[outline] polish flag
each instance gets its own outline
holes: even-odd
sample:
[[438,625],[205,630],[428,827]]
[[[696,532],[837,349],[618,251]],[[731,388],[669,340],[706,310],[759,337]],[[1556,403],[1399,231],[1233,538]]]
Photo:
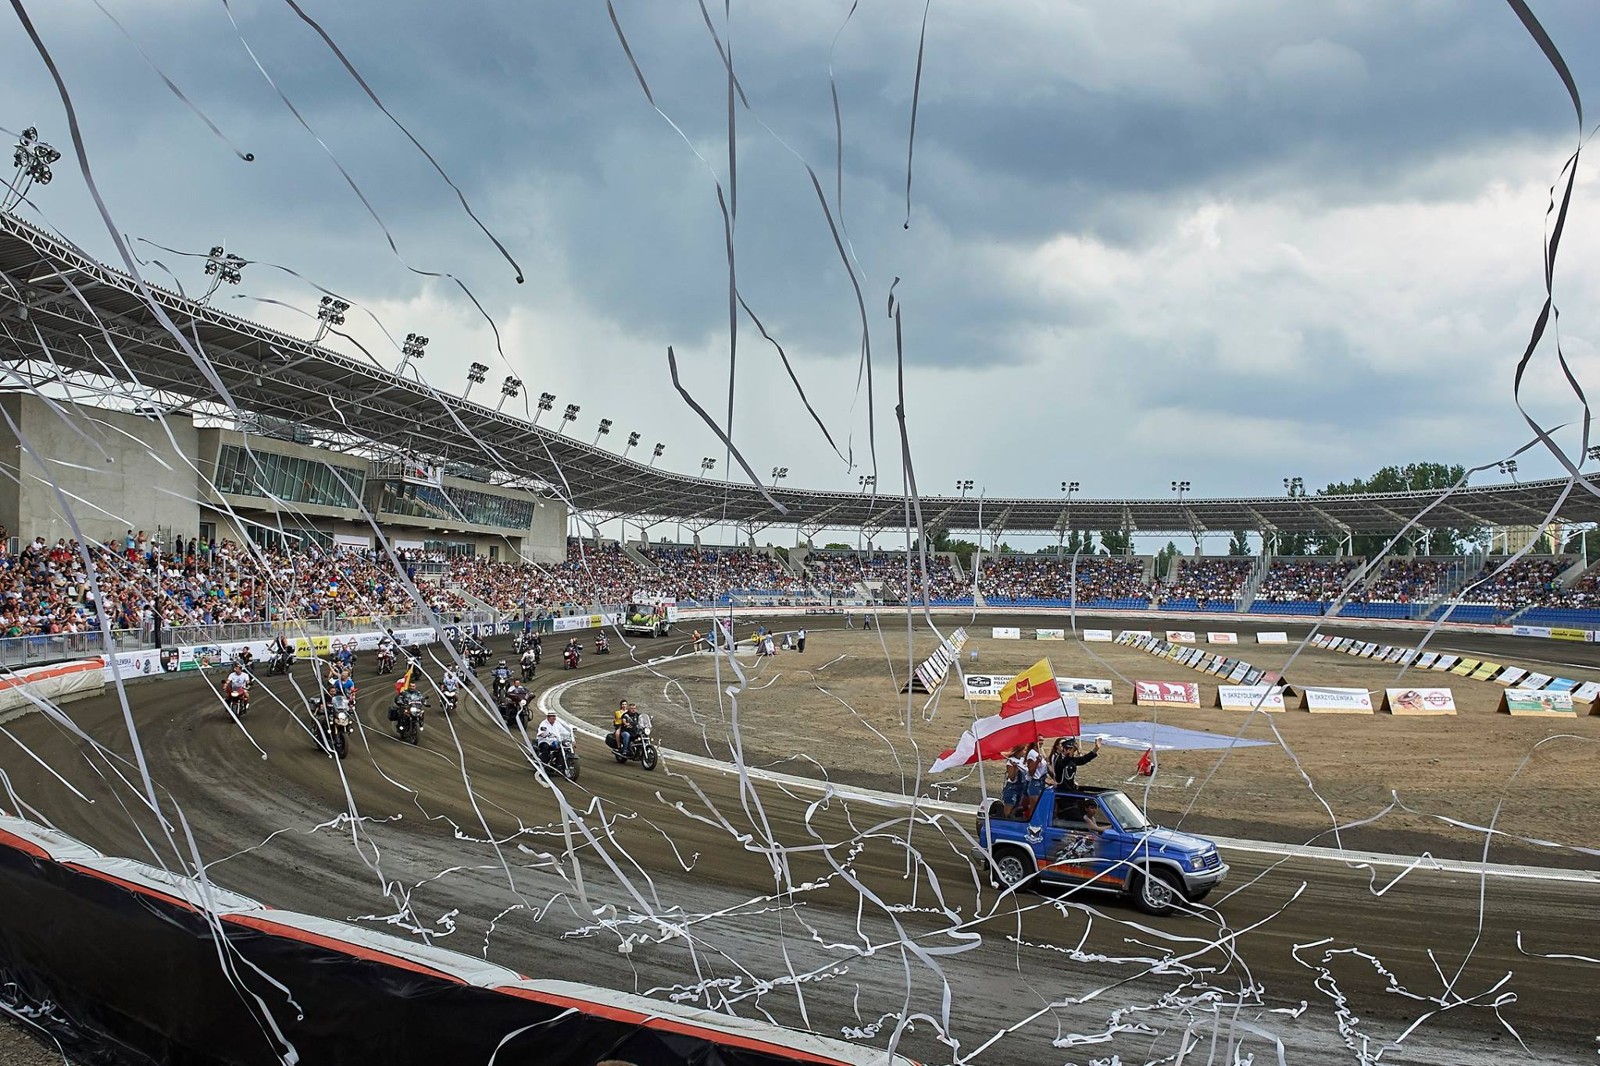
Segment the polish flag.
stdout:
[[1034,707],[1023,713],[999,714],[980,719],[962,735],[956,747],[941,754],[929,769],[932,774],[986,760],[1002,759],[1016,745],[1031,744],[1042,739],[1080,735],[1080,722],[1076,697],[1058,696],[1051,703]]

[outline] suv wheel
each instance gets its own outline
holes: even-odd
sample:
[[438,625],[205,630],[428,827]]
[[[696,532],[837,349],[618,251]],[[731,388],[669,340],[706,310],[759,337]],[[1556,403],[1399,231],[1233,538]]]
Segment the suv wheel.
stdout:
[[1158,868],[1139,875],[1134,888],[1136,903],[1141,910],[1153,915],[1167,915],[1185,898],[1173,873],[1165,869]]
[[1014,848],[1007,848],[1000,851],[992,860],[993,869],[997,878],[1002,885],[1009,888],[1016,888],[1029,879],[1034,872],[1024,857],[1025,853]]

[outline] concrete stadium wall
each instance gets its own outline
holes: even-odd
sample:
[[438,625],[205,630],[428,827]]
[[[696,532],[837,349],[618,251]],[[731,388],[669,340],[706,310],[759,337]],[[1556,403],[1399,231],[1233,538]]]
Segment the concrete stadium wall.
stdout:
[[524,540],[522,555],[524,560],[546,565],[560,564],[566,561],[566,539],[568,520],[568,512],[565,504],[559,498],[538,500],[532,526]]
[[162,422],[110,410],[72,405],[53,406],[31,395],[13,394],[0,398],[6,418],[0,420],[0,520],[18,537],[44,536],[48,542],[76,536],[51,481],[66,489],[66,502],[83,536],[97,541],[112,540],[120,547],[128,528],[153,534],[161,526],[183,532],[198,527],[197,477],[191,463],[198,453],[198,435],[189,416],[170,415]]

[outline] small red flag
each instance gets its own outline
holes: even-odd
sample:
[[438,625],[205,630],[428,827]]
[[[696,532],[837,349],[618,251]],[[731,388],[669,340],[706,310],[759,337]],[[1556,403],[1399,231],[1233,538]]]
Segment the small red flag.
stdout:
[[1140,775],[1147,776],[1153,776],[1155,769],[1155,762],[1153,748],[1146,751],[1141,757],[1137,766],[1137,770]]

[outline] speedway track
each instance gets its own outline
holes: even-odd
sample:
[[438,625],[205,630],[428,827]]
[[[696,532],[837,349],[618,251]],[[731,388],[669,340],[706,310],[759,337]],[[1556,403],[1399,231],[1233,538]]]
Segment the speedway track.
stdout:
[[[1145,1061],[1179,1053],[1187,1026],[1204,1036],[1184,1062],[1221,1061],[1228,1039],[1244,1040],[1260,1062],[1277,1061],[1265,1029],[1284,1042],[1287,1063],[1365,1061],[1420,1016],[1433,1015],[1384,1061],[1459,1063],[1531,1060],[1500,1019],[1517,1031],[1537,1062],[1592,1061],[1600,1012],[1593,1004],[1600,966],[1545,954],[1588,954],[1573,936],[1593,923],[1593,886],[1415,870],[1390,886],[1397,871],[1241,852],[1226,855],[1234,871],[1210,914],[1151,919],[1104,897],[1002,896],[971,872],[962,828],[943,816],[908,826],[904,813],[712,772],[616,766],[595,743],[581,741],[583,779],[559,787],[582,821],[563,820],[556,798],[494,716],[465,707],[451,721],[433,711],[419,748],[396,743],[383,713],[389,680],[371,677],[370,660],[359,667],[361,731],[342,770],[313,746],[292,680],[266,677],[241,732],[199,674],[126,687],[128,703],[168,818],[181,809],[216,882],[282,908],[430,934],[438,945],[493,959],[531,976],[571,979],[692,1000],[883,1045],[901,1012],[940,1016],[948,984],[951,1034],[964,1056],[1011,1027],[977,1062]],[[16,797],[101,851],[172,865],[158,824],[108,762],[41,713],[5,725],[53,774],[9,742],[3,763]],[[1529,662],[1541,657],[1600,670],[1600,649],[1452,633],[1435,643]],[[78,727],[117,752],[132,754],[120,700],[111,694],[65,708]],[[901,1051],[934,1063],[954,1057],[925,1019],[903,1037]],[[1051,1046],[1072,1033],[1101,1033],[1112,1024],[1149,1027],[1091,1045]],[[586,660],[582,674],[631,664],[619,640],[613,662]],[[1260,1006],[1218,1009],[1237,998],[1240,988],[1263,989]],[[573,676],[542,667],[533,691]],[[308,689],[312,671],[302,666],[293,681]],[[840,621],[808,617],[812,629]]]

